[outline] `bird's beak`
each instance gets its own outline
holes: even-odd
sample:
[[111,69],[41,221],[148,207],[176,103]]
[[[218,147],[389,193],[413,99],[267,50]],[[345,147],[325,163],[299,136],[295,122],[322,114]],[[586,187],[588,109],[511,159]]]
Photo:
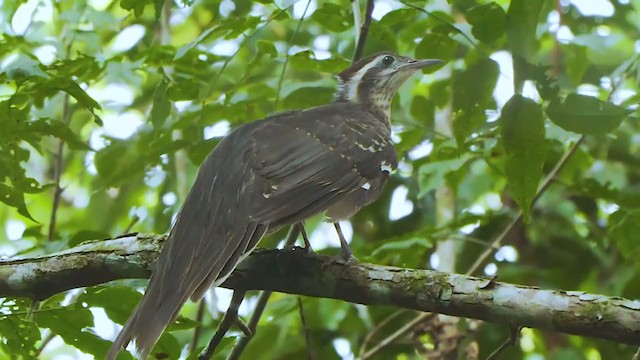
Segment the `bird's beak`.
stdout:
[[420,60],[412,60],[406,63],[401,66],[401,69],[413,69],[415,70],[430,66],[438,65],[443,63],[443,61],[442,60],[434,59],[422,59]]

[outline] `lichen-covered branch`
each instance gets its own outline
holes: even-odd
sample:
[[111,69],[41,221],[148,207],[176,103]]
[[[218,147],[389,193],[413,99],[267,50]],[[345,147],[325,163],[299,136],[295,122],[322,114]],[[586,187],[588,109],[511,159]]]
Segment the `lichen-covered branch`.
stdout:
[[[640,344],[640,301],[585,293],[559,290],[554,291],[497,282],[492,280],[434,271],[381,266],[364,263],[346,264],[332,262],[329,258],[300,251],[258,250],[245,260],[225,283],[225,287],[237,289],[257,289],[336,299],[368,305],[386,305],[472,318],[498,323],[531,327],[593,337],[631,344]],[[131,234],[117,239],[87,243],[64,252],[42,257],[0,262],[0,296],[27,297],[39,300],[68,289],[98,284],[117,279],[147,277],[164,240],[162,235]]]

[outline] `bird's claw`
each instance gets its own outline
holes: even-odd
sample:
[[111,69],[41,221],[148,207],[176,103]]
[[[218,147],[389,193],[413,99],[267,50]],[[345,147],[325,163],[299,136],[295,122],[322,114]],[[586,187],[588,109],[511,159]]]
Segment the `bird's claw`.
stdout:
[[332,265],[337,264],[345,266],[351,265],[355,264],[359,262],[354,256],[350,254],[347,258],[342,253],[339,255],[331,256],[327,261],[323,262],[322,266],[321,267],[321,271],[324,271],[325,268]]

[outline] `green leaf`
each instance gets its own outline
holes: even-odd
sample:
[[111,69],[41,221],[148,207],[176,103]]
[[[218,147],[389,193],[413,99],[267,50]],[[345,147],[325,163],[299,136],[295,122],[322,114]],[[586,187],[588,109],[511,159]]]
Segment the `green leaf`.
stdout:
[[342,58],[335,58],[319,60],[315,58],[315,55],[312,51],[308,50],[299,52],[289,57],[289,63],[292,68],[303,71],[327,72],[334,74],[350,66],[350,62]]
[[283,103],[285,108],[294,109],[303,109],[328,103],[332,101],[335,91],[334,89],[325,87],[303,87],[293,91],[284,99]]
[[472,34],[481,41],[487,44],[491,44],[500,38],[504,34],[506,26],[506,13],[499,5],[494,2],[478,5],[471,8],[466,12],[466,19],[472,26]]
[[558,99],[551,102],[546,111],[551,121],[566,130],[585,135],[600,135],[610,133],[617,129],[622,121],[634,111],[617,106],[610,102],[600,100],[594,97],[573,93],[568,95],[564,102]]
[[131,146],[127,141],[117,140],[114,139],[110,145],[96,152],[94,162],[102,183],[107,186],[119,186],[144,173],[146,163],[145,160],[146,153],[141,153],[135,146]]
[[453,124],[452,129],[456,142],[460,148],[462,147],[468,137],[486,123],[486,115],[482,107],[475,105],[456,111],[453,115]]
[[45,79],[51,78],[48,74],[42,70],[42,65],[37,61],[28,56],[21,54],[19,54],[14,60],[1,70],[6,73],[9,80],[13,80],[19,83],[31,77],[37,77]]
[[24,197],[24,193],[20,192],[13,188],[5,184],[0,183],[0,201],[8,205],[17,209],[18,213],[33,221],[36,221],[30,214],[27,209]]
[[64,79],[69,79],[74,78],[80,82],[93,80],[99,76],[103,70],[98,61],[93,57],[83,54],[79,54],[76,58],[60,60],[49,66],[49,72],[57,78]]
[[92,112],[97,109],[101,109],[100,105],[92,98],[75,82],[69,79],[62,79],[58,78],[51,80],[50,85],[54,88],[61,90],[67,93],[73,97],[79,103]]
[[13,184],[18,191],[28,194],[34,194],[39,193],[54,185],[40,186],[37,180],[25,176],[14,173],[14,177],[12,181]]
[[485,110],[493,101],[493,94],[499,73],[499,67],[496,62],[488,58],[482,58],[463,71],[454,75],[453,82],[453,107],[454,111],[453,132],[459,146],[464,143],[467,137],[477,130],[480,126],[486,122]]
[[461,170],[474,157],[469,153],[464,153],[458,157],[431,162],[420,166],[418,173],[420,184],[420,191],[417,197],[421,197],[425,195],[429,192],[445,185],[446,178],[451,174]]
[[78,302],[85,302],[90,305],[103,308],[108,317],[113,321],[119,324],[124,324],[131,314],[133,310],[142,297],[142,294],[129,287],[121,286],[100,286],[93,289],[88,289],[87,293],[83,294],[78,298]]
[[171,111],[171,103],[169,100],[167,92],[168,88],[168,82],[164,79],[159,82],[156,88],[154,93],[153,102],[152,108],[150,114],[151,122],[156,129],[160,129],[165,122]]
[[351,29],[353,26],[353,17],[350,10],[350,7],[327,2],[326,2],[311,15],[311,19],[323,27],[333,32],[342,32]]
[[188,52],[207,39],[209,36],[219,32],[223,29],[219,26],[218,27],[214,27],[207,30],[203,32],[194,40],[184,45],[177,49],[176,54],[175,52],[174,61],[183,58]]
[[107,351],[111,345],[111,341],[105,340],[90,332],[93,325],[93,316],[91,312],[88,308],[73,308],[69,307],[60,309],[45,309],[34,314],[36,323],[41,327],[48,328],[55,334],[61,337],[67,344],[71,345],[84,352],[93,355],[97,358],[105,358]]
[[380,24],[384,26],[389,27],[399,24],[406,25],[407,19],[411,19],[415,18],[416,13],[417,12],[413,9],[402,8],[404,9],[399,9],[391,11],[384,15],[382,19],[380,20]]
[[36,226],[27,227],[23,233],[21,237],[24,239],[25,238],[33,238],[37,240],[42,240],[44,239],[44,235],[42,232],[43,225],[34,225]]
[[514,95],[504,106],[501,113],[500,124],[502,143],[506,156],[505,171],[509,186],[514,198],[523,212],[525,219],[528,219],[531,206],[543,174],[542,169],[545,159],[546,148],[544,122],[543,114],[539,105],[532,100],[519,95]]
[[258,49],[258,54],[262,55],[266,55],[271,58],[275,58],[279,55],[278,54],[277,50],[272,42],[270,42],[262,40],[257,40],[256,45]]
[[365,50],[365,53],[370,53],[378,51],[398,51],[397,46],[397,34],[388,27],[374,20],[370,25],[369,33],[367,39]]
[[37,354],[36,343],[41,338],[39,329],[34,322],[26,319],[22,316],[8,314],[10,315],[0,315],[0,345],[5,353],[9,355],[11,359],[37,359]]
[[524,59],[530,59],[534,54],[537,49],[538,44],[536,40],[536,32],[539,16],[545,0],[512,0],[509,6],[506,19],[508,44],[511,53]]
[[573,44],[562,46],[562,60],[568,76],[575,85],[578,85],[582,83],[582,79],[590,64],[588,57],[588,51],[587,47]]
[[[415,53],[416,58],[429,59],[439,59],[446,62],[452,59],[458,43],[456,42],[448,36],[443,34],[432,33],[432,34],[426,34],[416,48]],[[436,71],[444,66],[444,64],[440,65],[423,68],[423,72],[427,73],[431,73]]]
[[150,0],[121,0],[120,2],[120,6],[121,8],[129,11],[133,11],[136,17],[139,18],[142,16],[145,7],[149,1]]
[[164,333],[154,347],[151,352],[149,358],[158,359],[179,359],[181,352],[181,346],[176,337],[168,333]]
[[432,100],[422,96],[415,96],[411,104],[410,112],[412,116],[422,124],[424,125],[425,131],[429,131],[434,129],[435,115],[435,105]]
[[536,32],[539,15],[543,6],[544,0],[512,0],[507,13],[507,41],[509,49],[513,56],[514,78],[514,87],[517,93],[521,93],[524,85],[525,80],[529,78],[529,69],[526,62],[534,56],[538,47],[538,43],[536,39]]
[[638,210],[629,211],[621,209],[610,215],[608,222],[610,227],[607,237],[613,241],[617,246],[622,255],[629,259],[637,259],[640,254],[640,239],[637,234],[640,234],[640,211]]
[[75,150],[92,150],[90,146],[80,139],[80,137],[69,128],[68,125],[60,121],[52,119],[39,119],[29,123],[28,127],[28,131],[40,133],[53,136],[65,141],[65,142],[70,149]]
[[198,78],[191,78],[187,79],[173,82],[167,89],[167,95],[170,100],[175,101],[182,101],[198,99],[200,94],[200,91],[203,87]]
[[161,19],[163,6],[165,0],[154,0],[155,19],[157,21],[159,21]]
[[203,162],[206,157],[217,145],[220,141],[220,138],[213,138],[201,141],[194,144],[189,148],[188,152],[188,156],[191,161],[194,165],[199,166]]
[[106,239],[110,238],[111,234],[103,231],[89,230],[82,230],[77,232],[73,235],[69,241],[68,246],[71,247],[75,246],[83,242],[91,240]]

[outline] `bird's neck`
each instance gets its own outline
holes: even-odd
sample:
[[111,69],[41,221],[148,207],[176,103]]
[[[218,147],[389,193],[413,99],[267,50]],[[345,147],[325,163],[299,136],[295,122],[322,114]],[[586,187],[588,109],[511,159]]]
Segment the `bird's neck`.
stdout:
[[369,84],[366,82],[355,83],[340,84],[334,100],[334,102],[348,102],[360,105],[373,114],[388,124],[390,124],[390,107],[393,94],[390,95],[385,92],[376,92],[371,88],[376,84]]

